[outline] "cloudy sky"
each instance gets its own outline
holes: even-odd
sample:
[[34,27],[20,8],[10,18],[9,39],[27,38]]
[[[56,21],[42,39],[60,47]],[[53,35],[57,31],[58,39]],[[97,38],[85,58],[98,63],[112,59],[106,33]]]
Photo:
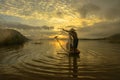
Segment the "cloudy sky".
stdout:
[[[71,27],[69,26],[75,27],[76,31],[77,30],[79,38],[80,37],[90,37],[88,38],[101,37],[111,35],[117,33],[119,33],[120,29],[120,0],[0,0],[0,21],[15,22],[24,24],[32,26],[42,26],[46,25],[49,26],[53,26],[54,28],[51,33],[53,35],[54,33],[57,34],[55,31],[59,29],[60,28],[64,28],[68,29]],[[49,30],[46,34],[50,32]]]

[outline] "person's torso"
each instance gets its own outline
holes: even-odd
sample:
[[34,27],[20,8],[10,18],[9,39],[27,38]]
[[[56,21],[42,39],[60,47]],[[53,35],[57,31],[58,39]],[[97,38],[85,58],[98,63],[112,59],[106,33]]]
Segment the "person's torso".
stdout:
[[78,39],[77,34],[76,32],[72,32],[70,33],[71,35],[74,39]]

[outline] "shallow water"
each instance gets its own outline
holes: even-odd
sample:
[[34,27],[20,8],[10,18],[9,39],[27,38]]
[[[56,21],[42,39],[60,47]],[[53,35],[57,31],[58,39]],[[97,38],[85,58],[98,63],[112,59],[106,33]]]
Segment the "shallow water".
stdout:
[[[114,44],[103,41],[93,41],[85,40],[87,41],[81,40],[79,42],[79,49],[81,52],[79,56],[68,56],[68,55],[59,45],[57,41],[53,40],[41,40],[39,41],[31,41],[23,45],[17,46],[0,47],[0,80],[119,80],[120,78],[120,60],[119,62],[120,56],[120,44]],[[63,46],[65,46],[66,41],[64,40],[62,40],[60,41]]]

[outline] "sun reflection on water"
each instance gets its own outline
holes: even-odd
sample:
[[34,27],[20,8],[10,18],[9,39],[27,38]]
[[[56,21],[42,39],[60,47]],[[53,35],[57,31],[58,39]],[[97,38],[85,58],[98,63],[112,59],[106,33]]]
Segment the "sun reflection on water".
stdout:
[[[59,40],[59,42],[57,40],[54,40],[49,43],[52,44],[53,47],[54,47],[54,50],[53,52],[56,56],[57,52],[60,52],[61,51],[63,52],[62,47],[64,47],[65,48],[66,41],[65,40]],[[60,44],[62,44],[60,45]],[[63,46],[61,47],[61,46]]]

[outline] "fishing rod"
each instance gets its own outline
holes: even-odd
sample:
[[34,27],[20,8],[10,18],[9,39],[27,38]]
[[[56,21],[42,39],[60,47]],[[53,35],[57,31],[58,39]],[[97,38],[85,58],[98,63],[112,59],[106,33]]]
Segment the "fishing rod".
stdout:
[[53,37],[56,39],[60,46],[65,52],[69,53],[69,51],[64,48],[58,39],[58,36]]

